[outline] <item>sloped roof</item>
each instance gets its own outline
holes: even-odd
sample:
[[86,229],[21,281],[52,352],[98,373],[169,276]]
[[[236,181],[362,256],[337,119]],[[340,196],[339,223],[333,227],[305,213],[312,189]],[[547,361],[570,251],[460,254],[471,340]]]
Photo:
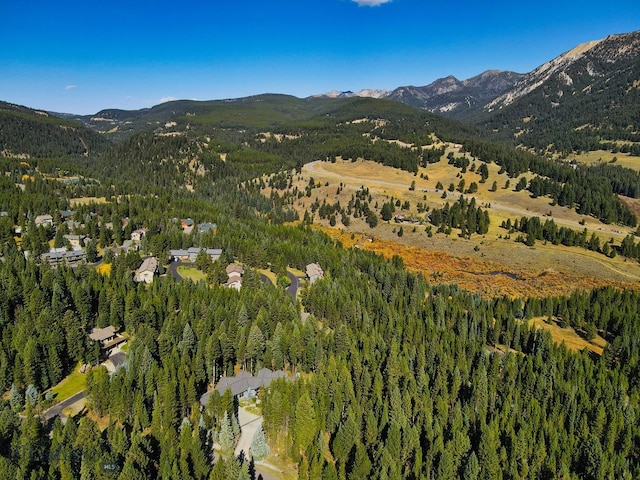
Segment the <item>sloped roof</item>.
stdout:
[[116,368],[126,363],[126,353],[121,351],[111,355],[108,359]]
[[139,274],[147,271],[150,272],[154,273],[157,271],[158,263],[158,259],[154,257],[146,257],[140,267],[137,269],[136,274]]
[[241,275],[244,273],[243,268],[233,263],[230,263],[226,268],[226,272],[229,276],[234,273],[236,273]]
[[115,335],[115,327],[111,325],[103,328],[94,327],[89,337],[91,340],[98,341],[102,341]]
[[[233,396],[240,395],[249,390],[256,390],[262,387],[268,387],[273,380],[279,378],[286,378],[286,374],[281,370],[274,372],[267,368],[264,368],[258,372],[257,377],[248,372],[241,372],[232,377],[222,377],[218,383],[214,390],[218,392],[222,396],[229,388]],[[202,395],[199,402],[206,407],[209,398],[213,391],[209,391]]]
[[204,222],[206,223],[202,223],[198,224],[198,230],[201,232],[207,232],[212,231],[217,229],[217,225],[214,223]]
[[324,273],[322,269],[318,263],[311,263],[306,266],[306,273],[308,277],[321,277],[325,274]]

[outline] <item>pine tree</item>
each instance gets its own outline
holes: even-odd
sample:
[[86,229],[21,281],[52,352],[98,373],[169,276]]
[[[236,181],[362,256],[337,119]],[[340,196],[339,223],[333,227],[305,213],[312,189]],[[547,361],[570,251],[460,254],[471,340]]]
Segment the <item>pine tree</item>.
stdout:
[[256,461],[260,461],[267,457],[270,453],[270,449],[266,441],[262,425],[260,425],[256,430],[252,440],[251,447],[250,446],[252,458]]
[[31,405],[35,405],[37,402],[39,394],[37,389],[34,385],[30,384],[25,391],[25,401]]
[[218,438],[222,456],[228,459],[232,455],[233,451],[233,442],[234,438],[229,413],[225,411],[220,425],[219,436]]
[[313,406],[313,404],[307,391],[305,391],[299,399],[296,405],[295,416],[295,440],[300,452],[302,454],[313,441],[317,432],[315,413]]
[[467,461],[463,476],[464,480],[476,480],[480,478],[481,468],[474,450],[472,451]]

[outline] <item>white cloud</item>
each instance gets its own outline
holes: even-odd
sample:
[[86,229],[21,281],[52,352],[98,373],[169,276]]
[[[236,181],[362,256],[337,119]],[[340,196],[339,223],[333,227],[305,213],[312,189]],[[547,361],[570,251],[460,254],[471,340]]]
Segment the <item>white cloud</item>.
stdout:
[[162,97],[158,102],[158,104],[164,103],[177,100],[177,98],[176,97],[168,96],[164,96],[166,97]]
[[389,3],[393,0],[352,0],[360,6],[368,6],[373,7],[382,5],[388,3]]
[[71,90],[76,88],[77,86],[78,85],[70,84],[65,86],[65,90]]

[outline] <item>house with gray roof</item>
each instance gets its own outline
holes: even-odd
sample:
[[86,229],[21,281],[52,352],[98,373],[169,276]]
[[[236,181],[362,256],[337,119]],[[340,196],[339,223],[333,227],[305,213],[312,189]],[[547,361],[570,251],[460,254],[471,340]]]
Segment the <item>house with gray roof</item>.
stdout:
[[41,260],[46,262],[53,267],[56,267],[62,264],[73,266],[78,265],[86,260],[86,252],[81,249],[75,249],[68,251],[63,248],[59,249],[53,249],[49,252],[44,253],[40,255]]
[[207,249],[203,249],[196,247],[191,247],[187,249],[180,249],[170,250],[170,254],[174,261],[184,261],[195,262],[197,257],[201,250],[204,250],[206,254],[210,256],[212,261],[217,261],[220,257],[222,253],[222,249],[217,249],[211,248]]
[[267,368],[262,368],[255,377],[251,373],[243,371],[231,377],[222,377],[214,389],[202,395],[200,399],[201,405],[206,406],[209,399],[213,391],[217,391],[221,396],[229,389],[234,397],[245,398],[254,398],[257,391],[261,388],[268,388],[273,380],[280,378],[288,378],[286,374],[281,370],[273,371]]
[[206,223],[201,223],[197,225],[198,232],[203,233],[211,232],[215,233],[217,230],[217,225],[214,223],[204,222]]

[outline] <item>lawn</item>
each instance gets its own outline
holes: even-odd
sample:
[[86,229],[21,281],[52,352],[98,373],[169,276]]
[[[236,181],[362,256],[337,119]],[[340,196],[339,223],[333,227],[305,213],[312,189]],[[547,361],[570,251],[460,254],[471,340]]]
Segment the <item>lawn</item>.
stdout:
[[197,284],[200,280],[206,281],[207,277],[205,273],[201,271],[194,267],[180,266],[177,269],[178,273],[182,278],[190,280]]
[[618,153],[616,154],[608,151],[598,150],[596,151],[586,152],[579,155],[572,156],[569,157],[570,159],[575,158],[578,162],[587,164],[588,165],[596,165],[602,163],[610,163],[635,170],[640,170],[640,158],[638,157],[622,153]]
[[258,272],[263,275],[267,277],[273,285],[277,285],[277,277],[275,273],[270,270],[264,269],[258,269]]
[[287,270],[294,275],[298,277],[306,277],[306,273],[302,271],[292,267],[288,267]]
[[72,373],[70,374],[55,386],[49,390],[54,394],[54,399],[58,402],[64,400],[85,389],[86,387],[86,375],[80,372],[80,364],[77,364]]
[[70,206],[73,207],[81,205],[87,205],[92,203],[99,204],[107,203],[106,197],[82,197],[80,198],[73,198],[69,200]]

